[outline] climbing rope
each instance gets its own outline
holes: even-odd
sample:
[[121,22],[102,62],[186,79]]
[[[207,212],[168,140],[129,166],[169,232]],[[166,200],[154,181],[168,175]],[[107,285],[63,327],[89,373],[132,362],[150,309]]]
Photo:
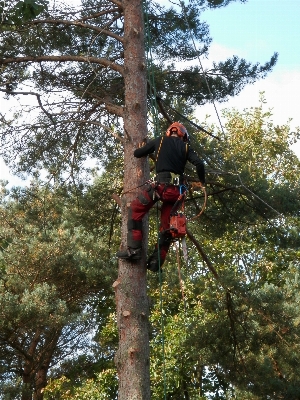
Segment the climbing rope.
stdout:
[[[154,75],[154,66],[152,54],[152,44],[151,39],[149,19],[148,17],[149,13],[148,0],[143,0],[144,16],[144,20],[146,36],[146,47],[147,69],[148,80],[150,87],[150,102],[154,128],[154,137],[159,136],[160,132],[160,127],[158,115],[158,111],[157,98],[155,82]],[[153,92],[153,96],[151,95],[151,91]]]
[[[181,0],[179,4],[180,4],[184,18],[188,28],[189,35],[193,44],[194,49],[197,55],[197,57],[202,73],[203,77],[209,93],[209,95],[215,111],[220,127],[222,133],[224,138],[224,143],[227,144],[224,129],[222,125],[218,110],[215,103],[214,98],[209,85],[199,54],[189,22],[187,17],[185,3]],[[282,214],[280,213],[264,200],[259,196],[249,189],[244,183],[241,177],[236,164],[234,158],[232,159],[235,171],[235,175],[237,176],[241,186],[249,193],[254,197],[260,201],[270,209],[276,213],[279,217],[283,218]]]
[[205,210],[207,202],[207,192],[205,186],[204,186],[199,182],[193,182],[192,185],[192,189],[196,188],[195,187],[199,188],[200,187],[203,192],[204,196],[204,201],[202,207],[197,215],[194,216],[188,219],[189,221],[197,219],[201,215],[202,215]]
[[[149,7],[148,6],[148,0],[143,0],[144,12],[144,18],[146,37],[147,70],[148,76],[148,80],[150,87],[150,103],[153,122],[154,128],[154,137],[158,137],[160,134],[160,128],[158,114],[158,110],[156,90],[154,75],[154,71],[152,53],[152,49],[150,29],[148,14]],[[160,307],[160,322],[161,326],[163,369],[163,384],[164,400],[168,399],[167,398],[166,381],[166,368],[165,355],[164,322],[163,298],[162,291],[162,275],[160,257],[159,232],[159,222],[158,207],[156,207],[157,212],[156,219],[157,244],[158,260],[158,265],[159,269],[158,273],[159,277]]]
[[179,241],[178,244],[176,247],[177,264],[178,274],[180,286],[182,296],[182,300],[184,305],[184,309],[186,312],[186,301],[184,288],[184,284],[182,278],[181,270],[180,265],[180,254]]
[[[165,350],[164,329],[164,313],[163,306],[162,285],[162,275],[160,257],[159,235],[158,233],[157,235],[157,240],[158,264],[159,269],[158,271],[159,279],[159,283],[160,305],[160,315],[161,331],[162,343],[163,371],[163,375],[164,395],[164,400],[166,400],[166,373]],[[156,207],[156,231],[159,232],[159,222],[158,207]]]

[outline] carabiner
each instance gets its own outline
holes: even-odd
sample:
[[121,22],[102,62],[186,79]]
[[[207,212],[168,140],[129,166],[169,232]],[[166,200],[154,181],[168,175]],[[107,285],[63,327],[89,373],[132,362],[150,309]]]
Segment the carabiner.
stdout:
[[186,186],[182,184],[182,186],[181,184],[179,188],[180,190],[180,195],[184,194],[187,190],[187,187]]

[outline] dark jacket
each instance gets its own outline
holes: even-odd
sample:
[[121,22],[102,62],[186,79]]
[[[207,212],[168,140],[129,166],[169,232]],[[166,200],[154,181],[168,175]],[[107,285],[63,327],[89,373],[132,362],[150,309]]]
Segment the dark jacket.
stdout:
[[162,137],[158,137],[150,141],[144,146],[135,150],[133,155],[138,158],[154,153],[155,153],[156,167],[156,173],[165,172],[171,172],[179,175],[183,175],[186,163],[188,161],[193,164],[196,168],[199,179],[202,184],[205,184],[205,169],[203,161],[198,156],[196,152],[190,147],[188,143],[183,142],[180,138],[173,136],[169,137],[165,136]]

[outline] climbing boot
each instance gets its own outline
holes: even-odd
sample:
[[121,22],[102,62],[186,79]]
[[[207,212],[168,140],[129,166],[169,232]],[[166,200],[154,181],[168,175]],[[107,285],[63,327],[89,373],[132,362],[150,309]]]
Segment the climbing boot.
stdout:
[[164,262],[165,261],[161,258],[159,262],[157,252],[156,250],[148,259],[147,262],[147,269],[153,272],[157,272],[162,270],[161,268]]
[[153,252],[151,256],[148,258],[147,263],[147,269],[153,272],[157,272],[162,270],[162,268],[161,268],[165,261],[166,256],[170,246],[172,239],[172,237],[169,232],[165,231],[159,233],[159,252],[160,256],[159,258],[158,251],[158,245],[156,244]]
[[159,260],[151,259],[153,260],[148,260],[147,265],[147,269],[153,272],[158,272],[160,268],[158,261]]
[[127,250],[121,250],[116,253],[116,257],[127,260],[132,261],[136,261],[141,259],[142,255],[142,248],[134,248],[128,247]]

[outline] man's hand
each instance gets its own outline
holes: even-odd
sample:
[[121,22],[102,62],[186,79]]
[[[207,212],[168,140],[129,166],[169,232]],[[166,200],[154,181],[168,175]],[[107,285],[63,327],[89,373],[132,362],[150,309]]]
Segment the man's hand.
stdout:
[[148,137],[146,136],[143,140],[143,141],[138,144],[138,148],[140,148],[146,145],[148,141]]

